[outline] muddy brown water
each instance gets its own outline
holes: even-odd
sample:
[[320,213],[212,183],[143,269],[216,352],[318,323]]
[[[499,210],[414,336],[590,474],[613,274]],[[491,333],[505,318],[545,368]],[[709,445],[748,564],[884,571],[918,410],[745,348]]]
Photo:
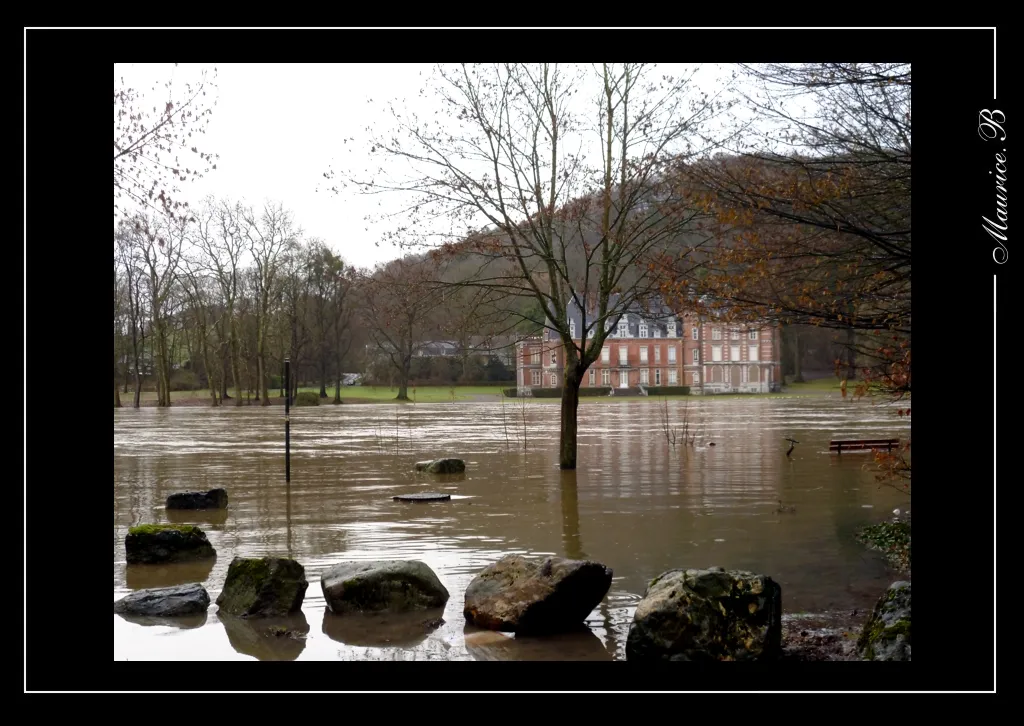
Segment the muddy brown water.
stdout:
[[[895,577],[880,557],[855,542],[855,531],[909,505],[908,497],[874,482],[869,454],[830,455],[827,450],[830,438],[908,436],[909,427],[889,405],[822,397],[669,401],[671,426],[697,432],[696,446],[669,443],[660,424],[661,405],[653,400],[587,403],[580,406],[579,470],[559,471],[557,402],[325,406],[292,410],[292,482],[285,485],[282,410],[250,407],[117,410],[114,414],[114,600],[141,588],[201,581],[215,602],[232,557],[285,556],[303,563],[310,583],[300,615],[272,623],[219,618],[214,603],[206,617],[162,622],[114,616],[114,660],[346,659],[399,660],[623,660],[630,620],[648,582],[667,568],[721,566],[769,574],[781,584],[786,614],[866,610]],[[612,589],[579,632],[544,638],[520,638],[468,628],[462,615],[464,590],[476,572],[507,553],[596,559],[614,569]],[[343,560],[420,559],[433,568],[452,596],[444,610],[395,618],[373,616],[342,618],[327,613],[319,582],[320,572]],[[199,524],[219,554],[215,561],[162,567],[125,565],[124,539],[130,525],[167,521]],[[217,488],[229,491],[229,509],[218,512],[167,512],[164,499],[174,491]],[[452,455],[467,461],[466,475],[439,476],[414,473],[414,461]],[[426,503],[393,502],[393,495],[419,492],[451,493],[451,501]],[[787,459],[788,436],[801,442]],[[796,510],[776,513],[780,501]]]

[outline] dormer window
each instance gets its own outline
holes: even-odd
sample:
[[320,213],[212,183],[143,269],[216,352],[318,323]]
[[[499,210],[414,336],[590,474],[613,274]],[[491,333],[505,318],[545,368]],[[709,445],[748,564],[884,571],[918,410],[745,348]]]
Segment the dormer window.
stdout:
[[570,320],[570,337],[574,339],[576,338],[576,325],[574,320]]
[[653,333],[653,337],[656,338],[660,338],[661,336],[661,330],[658,328],[654,328]]
[[668,322],[667,325],[667,337],[672,337],[672,338],[676,337],[676,322]]
[[619,320],[618,325],[617,333],[618,337],[623,338],[628,337],[628,320],[624,317]]
[[645,320],[639,323],[639,338],[648,338],[648,326]]

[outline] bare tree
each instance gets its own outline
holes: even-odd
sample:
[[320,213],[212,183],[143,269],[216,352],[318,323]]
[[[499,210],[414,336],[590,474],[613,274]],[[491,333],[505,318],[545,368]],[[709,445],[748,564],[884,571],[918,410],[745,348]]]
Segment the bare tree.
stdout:
[[170,388],[170,373],[171,361],[168,345],[169,332],[167,308],[176,279],[184,245],[187,222],[156,218],[146,223],[140,220],[136,222],[135,231],[141,244],[140,251],[145,270],[149,296],[149,309],[153,330],[158,379],[158,406],[166,407],[171,405]]
[[[393,109],[397,132],[382,134],[371,128],[375,150],[409,166],[409,176],[398,179],[393,168],[381,168],[373,179],[346,178],[365,193],[398,192],[411,199],[392,235],[395,240],[435,246],[439,219],[447,219],[452,227],[443,236],[466,239],[443,250],[453,253],[474,252],[487,260],[470,280],[462,282],[535,299],[545,320],[533,321],[546,327],[548,340],[565,348],[561,410],[560,467],[576,469],[578,390],[586,370],[599,356],[608,331],[625,311],[657,292],[649,271],[687,229],[691,211],[665,176],[669,163],[697,154],[710,143],[701,130],[725,108],[719,98],[693,91],[692,74],[677,78],[657,75],[654,68],[643,64],[598,64],[588,71],[549,64],[464,65],[438,69],[434,92],[453,127]],[[577,98],[589,75],[596,92],[589,107]],[[582,312],[582,328],[573,337],[569,319],[570,303]],[[587,160],[587,145],[599,145],[597,164]]]
[[371,338],[381,356],[388,362],[398,378],[397,400],[408,400],[408,388],[412,358],[423,332],[429,325],[437,301],[434,295],[436,288],[428,265],[419,260],[411,258],[396,260],[378,267],[371,273],[363,273],[360,282],[360,298]]
[[134,218],[141,213],[156,212],[184,219],[188,217],[187,204],[173,198],[177,183],[199,178],[216,166],[217,155],[204,152],[198,148],[199,138],[205,132],[216,101],[214,97],[216,68],[211,72],[202,69],[197,80],[176,88],[172,79],[152,86],[147,93],[128,86],[121,75],[114,79],[114,215],[123,219]]
[[278,282],[278,268],[281,256],[287,245],[299,237],[302,232],[294,229],[291,213],[285,211],[282,205],[266,203],[259,213],[252,208],[243,209],[241,216],[243,223],[242,232],[246,239],[256,268],[254,280],[255,286],[256,345],[258,397],[262,399],[262,405],[269,405],[267,386],[266,352],[267,336],[270,320],[271,304],[274,299]]
[[226,367],[230,365],[231,379],[235,388],[235,406],[242,405],[239,339],[236,306],[239,293],[242,258],[245,250],[245,238],[241,235],[239,206],[225,201],[218,202],[211,198],[207,198],[196,216],[197,222],[194,242],[204,256],[206,267],[219,288],[220,320],[215,324],[219,345],[217,357],[220,364],[220,392],[222,401],[230,398],[227,392],[228,378]]
[[130,332],[132,355],[132,365],[135,387],[132,405],[135,409],[140,406],[141,386],[141,370],[144,342],[144,324],[146,312],[143,294],[143,273],[140,260],[141,234],[127,223],[121,223],[115,234],[116,249],[119,263],[124,272],[125,296],[127,322]]

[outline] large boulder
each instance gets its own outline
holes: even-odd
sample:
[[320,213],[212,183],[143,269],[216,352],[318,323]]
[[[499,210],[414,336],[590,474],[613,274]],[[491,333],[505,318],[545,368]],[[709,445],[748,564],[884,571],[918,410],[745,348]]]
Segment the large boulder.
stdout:
[[222,488],[217,488],[206,492],[194,492],[190,491],[171,494],[166,498],[166,509],[184,510],[225,509],[228,504],[228,498],[226,490]]
[[468,623],[486,629],[520,634],[557,632],[577,628],[601,601],[610,589],[613,571],[601,563],[552,557],[537,561],[511,554],[486,568],[473,579],[466,590],[464,614]]
[[892,584],[876,604],[872,613],[864,627],[858,642],[858,652],[863,660],[894,661],[911,661],[911,583],[902,581]]
[[628,635],[626,653],[628,660],[712,661],[773,660],[781,656],[781,587],[769,577],[744,571],[726,571],[718,566],[705,569],[678,569],[665,572],[650,583],[643,598],[638,604]]
[[206,612],[210,602],[209,595],[203,586],[196,583],[185,585],[140,590],[130,594],[114,603],[114,613],[153,617],[176,617],[202,614]]
[[125,540],[127,564],[151,564],[188,561],[214,557],[216,553],[203,531],[194,525],[174,524],[146,524],[130,528]]
[[435,474],[450,474],[461,473],[465,471],[465,463],[462,459],[448,458],[442,458],[439,459],[423,461],[415,463],[415,470]]
[[432,570],[424,562],[393,560],[384,561],[345,562],[334,566],[321,575],[321,585],[328,608],[335,614],[344,614],[357,612],[404,612],[444,607],[449,597],[449,593]]
[[223,589],[216,602],[221,612],[240,617],[281,617],[300,610],[308,585],[303,566],[292,559],[266,557],[249,559],[236,557],[230,564]]

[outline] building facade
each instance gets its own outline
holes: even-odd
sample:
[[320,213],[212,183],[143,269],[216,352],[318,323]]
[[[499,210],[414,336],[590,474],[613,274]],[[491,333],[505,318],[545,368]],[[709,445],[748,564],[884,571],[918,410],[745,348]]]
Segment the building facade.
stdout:
[[[618,318],[605,341],[600,357],[584,374],[581,388],[610,388],[613,395],[630,391],[643,394],[650,388],[688,386],[692,394],[741,393],[759,393],[779,391],[782,383],[779,328],[775,325],[754,326],[698,317],[692,314],[685,315],[628,313]],[[530,395],[535,388],[559,388],[564,382],[565,353],[560,339],[553,331],[545,329],[543,335],[520,340],[516,347],[517,389],[520,395]],[[575,341],[579,342],[580,316],[569,310],[570,331]]]

